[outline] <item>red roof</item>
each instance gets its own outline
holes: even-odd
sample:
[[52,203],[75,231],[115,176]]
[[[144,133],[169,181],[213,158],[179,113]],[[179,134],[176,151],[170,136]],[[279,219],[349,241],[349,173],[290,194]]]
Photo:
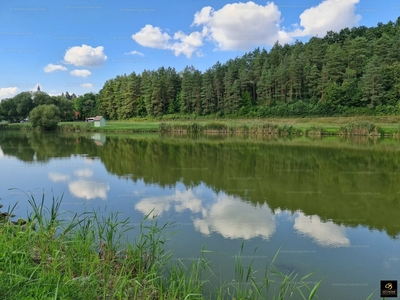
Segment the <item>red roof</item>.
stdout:
[[103,119],[103,116],[102,116],[96,116],[95,118],[94,116],[94,121],[100,121],[102,117]]

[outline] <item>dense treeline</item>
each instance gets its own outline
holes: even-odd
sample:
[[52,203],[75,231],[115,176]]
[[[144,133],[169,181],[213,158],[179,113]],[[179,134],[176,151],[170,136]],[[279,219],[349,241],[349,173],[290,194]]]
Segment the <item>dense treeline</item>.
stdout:
[[50,105],[54,104],[59,110],[61,121],[70,121],[74,119],[74,111],[73,113],[74,101],[76,98],[75,94],[70,95],[68,92],[58,96],[51,96],[44,92],[38,91],[33,92],[25,91],[11,98],[4,99],[0,103],[0,120],[4,120],[12,122],[18,122],[28,117],[30,112],[36,107],[43,105]]
[[[190,116],[217,117],[261,117],[377,115],[400,114],[400,16],[396,22],[380,23],[375,27],[368,28],[364,26],[344,29],[338,33],[330,31],[324,38],[313,37],[305,44],[297,41],[292,45],[275,43],[269,52],[258,48],[223,64],[218,62],[203,73],[192,66],[186,67],[181,73],[172,68],[162,67],[153,71],[145,70],[140,74],[133,73],[108,80],[98,94],[89,93],[73,99],[73,108],[80,113],[80,118],[98,115],[102,115],[111,120],[120,120],[135,117],[156,117],[167,115],[174,117]],[[3,100],[0,104],[0,118],[11,120],[25,117],[29,111],[39,103],[54,104],[65,112],[63,105],[69,103],[67,95],[51,97],[44,93],[35,93],[36,100],[25,92],[10,99]]]
[[276,43],[269,52],[258,49],[222,64],[218,62],[203,73],[191,66],[178,73],[175,69],[162,67],[154,71],[145,70],[140,74],[123,75],[107,81],[99,93],[98,112],[110,119],[126,119],[138,116],[159,116],[167,114],[191,114],[199,116],[241,116],[254,117],[277,116],[317,116],[379,114],[397,114],[400,110],[397,103],[400,99],[400,18],[395,22],[379,23],[377,27],[368,28],[363,26],[351,29],[345,28],[338,33],[329,31],[324,38],[312,37],[308,43],[297,42],[292,45]]

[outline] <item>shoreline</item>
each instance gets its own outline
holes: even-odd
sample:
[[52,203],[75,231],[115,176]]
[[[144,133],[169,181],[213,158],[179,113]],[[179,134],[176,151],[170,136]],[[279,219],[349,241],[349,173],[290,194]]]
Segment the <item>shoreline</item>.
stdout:
[[[79,122],[65,122],[59,123],[57,131],[61,132],[92,133],[176,133],[185,134],[200,133],[208,135],[242,135],[267,136],[358,136],[381,137],[396,138],[400,137],[400,119],[391,117],[361,118],[352,118],[336,117],[338,118],[292,119],[241,119],[233,120],[229,119],[209,120],[205,119],[193,120],[172,120],[168,121],[158,120],[147,120],[147,119],[124,121],[108,121],[105,127],[94,127],[93,123]],[[0,131],[36,131],[29,123],[1,124]]]

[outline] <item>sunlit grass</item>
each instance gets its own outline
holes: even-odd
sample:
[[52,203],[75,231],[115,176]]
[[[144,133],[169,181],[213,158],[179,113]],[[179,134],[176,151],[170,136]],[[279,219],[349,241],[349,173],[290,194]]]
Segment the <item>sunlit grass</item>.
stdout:
[[59,123],[59,128],[63,131],[75,131],[79,130],[84,131],[91,131],[114,132],[122,131],[133,132],[154,132],[158,131],[159,122],[145,122],[141,123],[125,121],[107,121],[106,126],[102,127],[95,127],[93,122],[87,123],[89,122],[63,122]]
[[[399,134],[398,122],[400,122],[399,117],[389,116],[387,117],[347,117],[325,118],[290,118],[280,119],[276,118],[262,119],[205,119],[197,118],[194,120],[162,120],[145,118],[141,119],[138,118],[126,121],[107,121],[106,127],[94,127],[94,123],[78,122],[64,122],[59,125],[62,131],[132,132],[194,132],[225,133],[241,133],[287,135],[303,135],[307,134],[316,135],[340,135],[344,134],[343,128],[348,128],[355,125],[372,124],[378,129],[375,131],[381,135],[394,136]],[[356,135],[361,133],[353,133],[347,130],[345,135]],[[277,130],[264,130],[267,128],[274,128]]]

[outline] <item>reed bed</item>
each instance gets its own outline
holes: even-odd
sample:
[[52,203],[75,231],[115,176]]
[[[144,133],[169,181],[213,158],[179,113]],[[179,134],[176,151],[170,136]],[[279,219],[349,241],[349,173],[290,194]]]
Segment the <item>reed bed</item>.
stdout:
[[289,125],[282,125],[266,123],[267,124],[254,124],[250,125],[242,124],[236,125],[234,124],[230,125],[225,123],[215,122],[207,123],[203,124],[199,123],[159,123],[159,132],[204,133],[237,134],[266,135],[289,136],[328,136],[332,135],[345,136],[389,136],[398,137],[400,134],[400,126],[396,131],[387,132],[382,128],[371,123],[366,122],[362,123],[353,123],[336,128],[324,127],[321,125],[313,125],[309,127],[300,128]]

